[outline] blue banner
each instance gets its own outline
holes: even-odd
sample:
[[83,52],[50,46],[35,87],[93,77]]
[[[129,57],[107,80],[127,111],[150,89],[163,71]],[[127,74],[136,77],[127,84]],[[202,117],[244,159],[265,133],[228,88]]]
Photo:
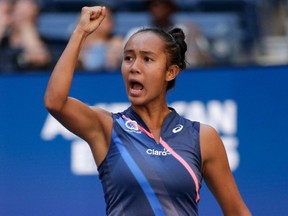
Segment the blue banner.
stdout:
[[[243,198],[254,215],[285,215],[288,211],[287,201],[288,197],[288,162],[287,158],[288,148],[287,128],[288,116],[288,67],[281,66],[277,67],[255,67],[207,69],[186,71],[178,77],[175,88],[168,93],[168,103],[182,115],[188,118],[210,124],[215,127],[221,136],[227,152],[230,166]],[[87,144],[64,128],[52,117],[47,112],[43,103],[43,97],[49,76],[46,72],[36,74],[26,74],[4,75],[0,76],[0,215],[7,216],[60,216],[67,215],[80,216],[105,215],[105,205],[102,188],[92,156]],[[78,72],[75,76],[70,95],[77,98],[90,105],[95,105],[103,107],[111,111],[120,111],[129,106],[121,74],[86,74]],[[199,213],[206,216],[222,215],[220,208],[204,183],[200,195]]]

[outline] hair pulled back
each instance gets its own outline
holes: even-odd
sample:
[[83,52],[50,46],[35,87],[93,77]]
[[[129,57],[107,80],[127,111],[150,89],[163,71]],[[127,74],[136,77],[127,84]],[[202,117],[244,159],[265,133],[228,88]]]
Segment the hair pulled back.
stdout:
[[[167,32],[160,28],[156,27],[149,27],[138,30],[135,34],[142,32],[147,32],[149,31],[154,33],[158,35],[163,39],[165,44],[164,47],[165,51],[168,55],[167,68],[171,65],[176,65],[182,70],[186,69],[186,63],[185,56],[187,49],[187,45],[185,41],[185,35],[182,29],[180,28],[174,28],[171,30]],[[176,79],[172,80],[168,83],[167,90],[169,90],[175,86],[175,80]]]
[[[186,68],[186,63],[185,56],[187,49],[187,45],[185,41],[185,35],[182,29],[178,28],[174,28],[167,33],[170,34],[174,40],[174,45],[172,44],[169,46],[167,50],[170,54],[170,63],[178,65],[181,70],[187,69]],[[176,44],[176,48],[175,46]],[[169,48],[170,46],[170,50]]]

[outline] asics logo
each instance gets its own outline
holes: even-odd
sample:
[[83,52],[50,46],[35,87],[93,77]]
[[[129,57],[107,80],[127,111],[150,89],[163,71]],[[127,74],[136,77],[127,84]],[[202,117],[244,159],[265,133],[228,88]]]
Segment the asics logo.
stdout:
[[172,131],[173,133],[177,133],[181,131],[183,129],[183,125],[180,124],[176,125],[176,126]]

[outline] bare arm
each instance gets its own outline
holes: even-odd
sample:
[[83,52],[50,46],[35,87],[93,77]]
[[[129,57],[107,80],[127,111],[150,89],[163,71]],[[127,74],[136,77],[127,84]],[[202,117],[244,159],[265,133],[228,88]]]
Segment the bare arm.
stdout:
[[228,163],[227,157],[224,146],[220,138],[215,129],[209,126],[205,125],[201,125],[200,133],[200,137],[202,158],[202,170],[203,176],[207,185],[217,200],[225,216],[250,216],[251,214],[244,202],[241,196],[236,184]]
[[45,105],[48,111],[62,124],[68,129],[88,142],[90,145],[97,163],[98,164],[103,160],[107,152],[107,148],[110,137],[110,130],[112,127],[112,117],[108,112],[98,108],[97,109],[93,109],[80,101],[69,97],[68,96],[72,82],[74,72],[78,59],[79,54],[83,43],[89,34],[96,30],[101,23],[105,16],[105,7],[83,7],[82,10],[80,20],[67,45],[63,53],[57,63],[50,78],[46,91],[44,99]]

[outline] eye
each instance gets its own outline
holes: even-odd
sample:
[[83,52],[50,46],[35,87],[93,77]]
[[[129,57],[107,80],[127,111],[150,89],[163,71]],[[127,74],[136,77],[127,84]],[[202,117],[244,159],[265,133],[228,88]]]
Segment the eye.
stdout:
[[146,57],[145,56],[144,61],[148,62],[153,61],[150,57]]
[[133,59],[132,57],[127,55],[128,56],[124,56],[124,60],[129,62],[130,61],[134,60]]

